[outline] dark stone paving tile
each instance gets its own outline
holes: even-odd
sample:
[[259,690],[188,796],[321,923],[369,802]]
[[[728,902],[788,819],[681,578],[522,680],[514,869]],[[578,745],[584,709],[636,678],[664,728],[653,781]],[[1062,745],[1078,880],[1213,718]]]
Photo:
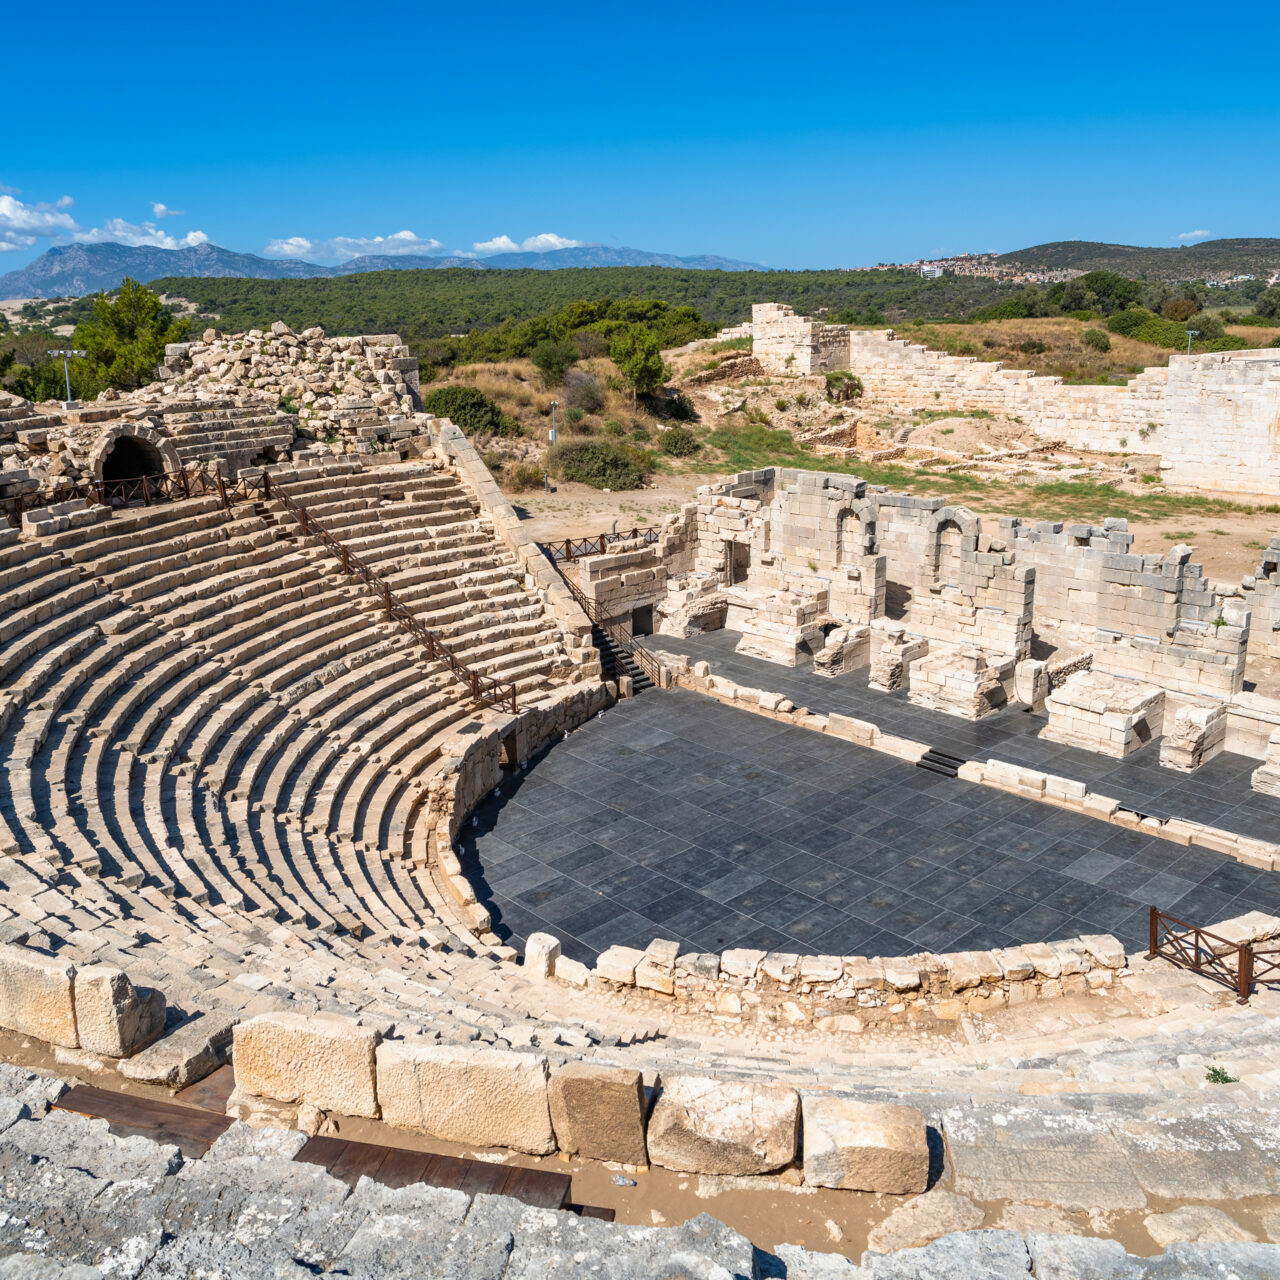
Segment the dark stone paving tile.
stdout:
[[[1183,847],[925,771],[846,744],[679,692],[649,694],[621,705],[548,751],[483,804],[458,838],[465,864],[485,893],[499,935],[521,945],[530,932],[548,929],[562,937],[566,954],[589,963],[608,944],[643,946],[659,935],[702,950],[740,945],[814,953],[882,954],[1009,945],[1087,930],[1113,932],[1129,946],[1145,944],[1146,907],[1151,901],[1195,921],[1210,923],[1251,908],[1280,909],[1280,876],[1257,872],[1211,851]],[[796,701],[820,710],[834,691],[855,714],[888,719],[890,729],[979,754],[1051,767],[1158,812],[1225,805],[1268,836],[1280,821],[1280,804],[1247,791],[1251,762],[1220,757],[1193,779],[1169,779],[1153,760],[1112,762],[1035,738],[1042,720],[1019,713],[971,727],[910,708],[902,696],[875,694],[847,678],[827,683],[802,671],[793,674]],[[743,682],[764,684],[744,659]]]

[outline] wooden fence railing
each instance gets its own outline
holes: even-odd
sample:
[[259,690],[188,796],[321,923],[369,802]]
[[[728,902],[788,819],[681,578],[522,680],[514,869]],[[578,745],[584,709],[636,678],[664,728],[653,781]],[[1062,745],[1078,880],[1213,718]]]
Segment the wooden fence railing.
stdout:
[[540,544],[545,554],[556,564],[588,556],[606,553],[610,545],[620,541],[643,540],[645,544],[653,544],[659,540],[661,530],[657,527],[647,527],[603,533],[589,537]]
[[1259,949],[1250,943],[1238,943],[1179,919],[1152,906],[1149,919],[1149,959],[1159,956],[1175,964],[1219,981],[1236,991],[1237,1003],[1246,1003],[1256,982],[1280,983],[1280,947]]

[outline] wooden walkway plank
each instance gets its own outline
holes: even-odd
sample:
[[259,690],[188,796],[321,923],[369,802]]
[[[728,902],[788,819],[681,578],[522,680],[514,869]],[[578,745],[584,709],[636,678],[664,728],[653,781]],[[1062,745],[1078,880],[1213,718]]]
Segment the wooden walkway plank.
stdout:
[[174,1103],[112,1091],[89,1085],[75,1085],[55,1104],[58,1109],[107,1120],[110,1130],[120,1136],[144,1136],[156,1141],[178,1145],[186,1156],[199,1158],[232,1123],[230,1118],[207,1111]]

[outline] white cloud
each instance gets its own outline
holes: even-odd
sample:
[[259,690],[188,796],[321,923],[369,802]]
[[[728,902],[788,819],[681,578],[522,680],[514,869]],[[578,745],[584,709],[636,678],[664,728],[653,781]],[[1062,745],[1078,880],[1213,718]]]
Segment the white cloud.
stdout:
[[487,241],[474,243],[472,247],[475,253],[481,255],[519,251],[540,253],[554,250],[581,246],[584,242],[566,238],[554,233],[547,232],[528,237],[518,244],[510,237],[504,234]]
[[1188,244],[1207,239],[1213,235],[1212,231],[1200,229],[1177,234],[1176,239],[1183,244]]
[[209,237],[203,232],[198,230],[192,231],[181,237],[176,237],[161,230],[154,222],[144,222],[140,225],[132,224],[121,218],[110,218],[101,226],[75,234],[74,239],[82,243],[94,243],[111,242],[135,247],[144,246],[172,249],[197,246],[209,242]]
[[43,203],[29,204],[17,199],[7,191],[0,195],[0,252],[29,248],[38,238],[49,237],[78,230],[77,224],[70,215],[60,211],[61,202],[56,205]]
[[181,217],[185,216],[185,211],[173,210],[161,202],[152,202],[151,206],[154,216],[158,219],[162,219],[168,217]]
[[21,189],[0,183],[0,194],[16,195],[20,194]]
[[504,234],[482,242],[475,242],[471,247],[476,254],[489,254],[509,252],[515,252],[519,250],[520,246],[508,236]]
[[314,248],[313,242],[304,237],[296,236],[283,239],[273,239],[265,247],[264,252],[270,255],[288,258],[305,258],[313,252]]
[[435,254],[443,248],[442,243],[434,238],[424,238],[409,230],[403,230],[384,236],[362,237],[338,236],[317,242],[301,236],[274,239],[268,243],[263,252],[271,255],[296,258],[305,257],[343,261],[362,255],[384,255]]
[[65,209],[71,207],[74,203],[74,199],[69,195],[63,194],[55,203],[56,208],[61,209]]

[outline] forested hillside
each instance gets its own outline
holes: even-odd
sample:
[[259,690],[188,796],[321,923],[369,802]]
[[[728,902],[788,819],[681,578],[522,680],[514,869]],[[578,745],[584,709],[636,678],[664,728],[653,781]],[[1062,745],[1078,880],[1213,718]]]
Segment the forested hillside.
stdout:
[[777,301],[792,304],[800,313],[847,321],[894,323],[907,318],[952,319],[1009,295],[1013,287],[988,280],[949,277],[928,281],[909,271],[728,272],[663,268],[596,268],[588,269],[486,271],[450,270],[376,272],[333,279],[282,280],[162,278],[152,283],[158,291],[192,300],[200,314],[217,316],[218,327],[238,331],[282,319],[296,329],[318,324],[335,333],[396,332],[411,343],[524,320],[558,310],[575,301],[608,298],[665,299],[671,307],[690,306],[713,325],[722,326],[748,319],[752,302]]
[[1137,279],[1176,281],[1225,278],[1240,274],[1254,274],[1264,279],[1280,269],[1280,239],[1242,238],[1204,241],[1198,244],[1171,248],[1148,247],[1081,241],[1054,242],[1022,249],[1001,256],[1000,262],[1034,270],[1112,270]]

